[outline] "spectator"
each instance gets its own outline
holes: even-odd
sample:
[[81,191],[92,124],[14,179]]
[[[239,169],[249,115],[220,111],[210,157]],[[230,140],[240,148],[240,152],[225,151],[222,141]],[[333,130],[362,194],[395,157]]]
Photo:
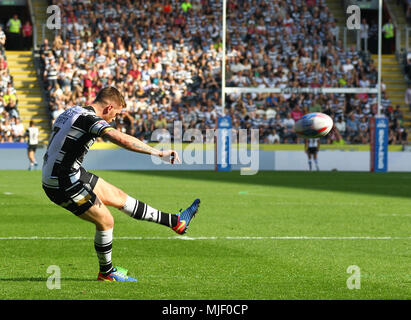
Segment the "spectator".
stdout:
[[353,113],[349,116],[349,117],[346,123],[346,126],[347,138],[349,142],[354,143],[356,140],[357,142],[359,138],[358,133],[359,135],[359,120],[357,119],[356,118]]
[[21,32],[22,24],[17,14],[14,14],[12,18],[11,17],[7,23],[8,31],[8,38],[9,38],[8,42],[8,46],[9,50],[16,50],[21,49]]
[[296,136],[294,129],[295,124],[295,120],[292,118],[290,113],[289,112],[284,120],[283,118],[284,134],[284,138],[285,142],[283,143],[293,143]]
[[189,1],[185,1],[181,3],[181,7],[184,13],[187,13],[188,11],[188,10],[192,9],[192,5]]
[[4,55],[5,51],[6,35],[3,30],[1,24],[0,27],[0,55]]
[[265,143],[272,144],[279,144],[280,142],[280,137],[274,128],[271,131],[266,138],[266,139]]
[[[21,121],[19,117],[19,113],[17,107],[17,96],[15,88],[13,86],[13,78],[10,74],[7,61],[3,51],[0,50],[0,142],[21,142]],[[0,48],[4,48],[4,42],[1,43]],[[0,33],[0,41],[2,37]],[[3,37],[4,41],[5,37]]]
[[0,132],[2,132],[2,142],[13,142],[12,128],[8,117],[5,117],[0,125]]
[[390,17],[387,22],[382,26],[382,31],[384,38],[383,43],[384,41],[383,50],[383,54],[390,54],[394,52],[395,51],[394,44],[395,46],[394,30],[394,26]]
[[368,124],[368,120],[365,116],[363,117],[362,117],[358,125],[359,130],[359,134],[361,141],[362,144],[367,144],[369,143]]
[[369,26],[365,18],[363,18],[360,27],[360,31],[361,45],[361,49],[364,51],[368,51],[368,40]]
[[407,52],[404,60],[404,71],[407,77],[408,81],[411,81],[411,52]]
[[167,127],[167,122],[163,114],[160,114],[156,121],[155,120],[154,127],[157,129],[166,129]]
[[58,71],[56,63],[54,58],[51,58],[49,63],[45,70],[43,75],[48,84],[48,90],[55,88],[55,87],[58,82],[57,80],[58,76]]
[[30,50],[30,49],[32,45],[32,33],[33,29],[29,21],[27,20],[23,26],[22,30],[23,42],[24,50]]
[[346,136],[346,124],[342,117],[340,116],[335,124],[335,125],[339,132],[342,136],[344,139]]
[[[125,96],[129,117],[122,115],[116,124],[120,130],[133,131],[135,136],[148,141],[151,137],[151,133],[157,126],[172,129],[174,120],[182,120],[184,129],[195,128],[204,131],[215,126],[215,120],[221,113],[221,3],[207,1],[189,6],[190,1],[154,2],[141,1],[131,3],[115,2],[109,5],[98,2],[85,3],[80,10],[73,0],[67,0],[63,7],[62,21],[66,31],[55,38],[51,49],[46,40],[40,48],[42,69],[45,73],[48,101],[51,114],[74,104],[84,104],[90,101],[98,87],[115,85]],[[284,1],[245,0],[240,3],[229,1],[230,12],[227,22],[227,41],[226,86],[273,88],[302,87],[375,87],[377,79],[377,71],[371,59],[353,47],[346,51],[337,36],[335,20],[323,2],[312,1],[312,5],[291,5]],[[335,119],[347,117],[354,109],[356,117],[373,116],[377,99],[372,95],[316,94],[232,94],[227,95],[225,109],[239,128],[258,128],[263,142],[275,129],[282,142],[298,142],[291,126],[287,126],[289,113],[293,122],[306,112],[325,112]],[[48,72],[54,65],[57,72],[58,89],[54,80],[48,78]],[[88,12],[92,13],[90,26],[86,23]],[[385,108],[390,104],[388,95],[384,98]],[[353,135],[359,135],[359,125]]]
[[299,106],[298,104],[291,112],[290,114],[292,118],[294,121],[295,122],[296,122],[304,115]]
[[405,93],[404,98],[405,104],[409,107],[409,111],[411,111],[411,83],[409,83]]
[[10,118],[15,117],[19,117],[19,115],[17,109],[17,100],[16,96],[13,92],[13,88],[8,86],[6,94],[3,97],[3,101],[5,108],[5,109],[9,114],[9,116]]
[[24,127],[19,118],[18,117],[14,117],[12,118],[11,129],[13,137],[13,140],[19,142],[24,142],[24,134],[25,132]]
[[397,138],[396,134],[394,130],[390,128],[389,130],[388,139],[388,144],[392,145],[397,143]]
[[335,41],[338,41],[339,39],[339,27],[336,22],[337,21],[332,21],[334,22],[331,22],[330,32],[331,32],[333,36]]
[[408,136],[407,132],[405,128],[400,127],[400,128],[397,129],[397,143],[403,145],[407,145],[408,143]]
[[61,114],[64,112],[64,105],[60,103],[59,103],[57,107],[57,109],[53,110],[52,115],[52,123],[54,123],[55,119]]
[[400,105],[396,105],[396,109],[394,111],[394,118],[399,120],[401,122],[403,119],[403,113],[401,109]]

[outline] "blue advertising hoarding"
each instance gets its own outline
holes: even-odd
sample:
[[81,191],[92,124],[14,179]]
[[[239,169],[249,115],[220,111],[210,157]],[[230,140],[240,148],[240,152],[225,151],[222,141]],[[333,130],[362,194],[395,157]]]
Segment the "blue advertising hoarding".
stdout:
[[389,127],[388,118],[381,116],[383,117],[376,117],[373,119],[371,119],[370,132],[371,140],[370,138],[371,146],[371,172],[387,172],[388,168],[388,132]]
[[227,116],[218,118],[217,127],[218,127],[217,134],[217,160],[216,167],[217,171],[231,171],[231,165],[230,161],[231,153],[231,132],[232,124],[231,117]]

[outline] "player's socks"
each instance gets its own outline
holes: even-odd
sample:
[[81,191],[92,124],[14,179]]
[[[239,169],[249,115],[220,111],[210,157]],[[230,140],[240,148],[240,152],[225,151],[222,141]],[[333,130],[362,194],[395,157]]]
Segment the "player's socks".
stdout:
[[113,269],[111,258],[112,254],[112,249],[113,229],[111,229],[102,231],[96,230],[94,241],[95,248],[99,262],[100,273],[103,275],[107,275],[111,273]]
[[155,209],[141,201],[135,199],[129,196],[128,195],[125,204],[120,210],[124,212],[131,217],[139,220],[143,220],[155,222],[172,228],[176,226],[178,222],[178,216],[175,214],[171,214],[163,212],[159,210]]
[[310,172],[312,169],[312,161],[310,160],[308,161],[309,167]]

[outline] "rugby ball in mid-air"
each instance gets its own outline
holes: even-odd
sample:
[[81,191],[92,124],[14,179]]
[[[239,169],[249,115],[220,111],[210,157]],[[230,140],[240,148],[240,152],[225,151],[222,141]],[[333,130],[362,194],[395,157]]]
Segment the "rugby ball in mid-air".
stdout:
[[308,138],[317,138],[326,136],[330,132],[333,127],[333,121],[331,117],[323,113],[310,113],[305,115],[301,118],[295,123],[295,130],[297,134],[303,137]]

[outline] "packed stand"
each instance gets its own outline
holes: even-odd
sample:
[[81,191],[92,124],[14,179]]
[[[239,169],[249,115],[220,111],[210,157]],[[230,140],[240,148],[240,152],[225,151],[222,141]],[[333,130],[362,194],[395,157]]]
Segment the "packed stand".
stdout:
[[5,53],[5,47],[6,37],[1,25],[0,28],[0,143],[9,142],[24,142],[24,135],[25,133],[23,124],[22,124],[17,106],[18,100],[17,101],[16,91],[13,85],[13,78],[10,74]]
[[[195,128],[203,131],[215,128],[217,117],[222,114],[221,99],[221,63],[223,54],[221,43],[221,3],[213,1],[88,1],[79,2],[68,0],[51,2],[62,7],[62,31],[50,44],[46,39],[41,48],[44,80],[47,90],[52,121],[68,107],[77,104],[90,104],[100,88],[111,85],[117,87],[125,96],[127,107],[115,123],[118,128],[147,142],[159,138],[151,133],[156,129],[166,129],[173,135],[173,121],[180,120],[184,129]],[[345,52],[338,37],[338,28],[324,3],[312,1],[228,1],[226,86],[266,87],[375,87],[377,74],[376,68],[368,56],[351,48]],[[233,94],[226,97],[226,112],[232,116],[234,128],[252,128],[260,130],[260,143],[301,143],[294,131],[293,125],[305,112],[320,111],[330,114],[338,124],[340,117],[346,128],[340,127],[341,135],[347,143],[368,143],[368,130],[363,123],[376,112],[376,95],[271,94],[267,95],[249,94],[237,95]],[[392,104],[386,96],[383,100],[384,112],[388,112]],[[348,120],[355,117],[354,125]]]
[[[229,18],[227,22],[228,36],[227,46],[228,68],[226,75],[227,86],[234,87],[276,88],[331,87],[376,87],[378,74],[377,69],[368,53],[363,51],[356,51],[354,46],[344,51],[336,22],[324,1],[315,2],[287,1],[253,1],[230,1],[228,6]],[[306,112],[325,112],[333,118],[342,137],[347,143],[369,143],[368,119],[377,113],[377,98],[375,94],[273,94],[269,95],[257,94],[230,94],[229,99],[229,106],[236,119],[246,116],[241,119],[251,128],[256,127],[260,128],[262,140],[270,143],[274,141],[292,143],[298,140],[292,125]],[[402,114],[398,106],[393,107],[383,85],[382,110],[390,118],[390,143],[403,143],[407,141],[406,132],[401,125]],[[262,129],[260,123],[264,124]]]
[[398,5],[402,6],[403,9],[405,14],[406,20],[409,26],[411,23],[411,1],[409,0],[397,0],[396,3]]

